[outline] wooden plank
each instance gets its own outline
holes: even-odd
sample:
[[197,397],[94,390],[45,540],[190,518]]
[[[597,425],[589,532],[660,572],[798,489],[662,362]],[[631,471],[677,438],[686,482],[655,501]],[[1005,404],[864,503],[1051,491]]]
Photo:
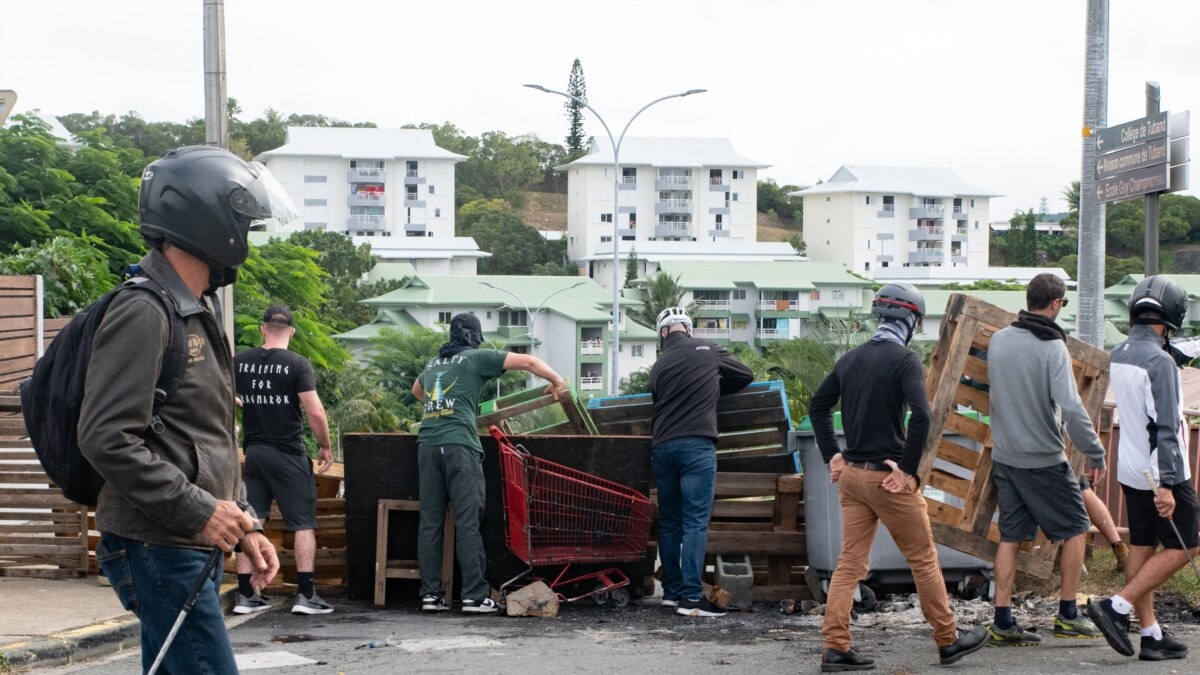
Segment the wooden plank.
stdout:
[[786,443],[786,433],[782,433],[777,429],[771,429],[746,431],[719,435],[717,445],[718,450],[733,448],[742,448],[768,446],[784,447]]
[[983,422],[966,416],[956,411],[947,415],[943,428],[950,433],[963,436],[982,444],[990,444],[990,426]]
[[[54,524],[41,522],[43,523],[34,523],[0,524],[0,541],[3,541],[6,535],[10,533],[37,533],[60,534],[81,534],[81,528],[76,524]],[[0,514],[1,518],[6,514]]]
[[[10,545],[0,543],[0,556],[8,556],[19,555],[23,556],[40,555],[72,555],[85,546],[82,542],[71,539],[64,539],[64,544],[20,544]],[[52,541],[55,538],[44,538]]]
[[78,577],[86,575],[86,570],[67,569],[59,568],[55,569],[37,568],[4,567],[0,569],[0,577],[50,578],[55,578]]
[[[43,484],[50,484],[51,482],[44,472],[40,471],[22,472],[0,471],[0,483]],[[0,465],[0,469],[7,468],[5,465]]]
[[989,414],[990,406],[990,397],[987,393],[961,383],[955,389],[954,403],[971,407],[973,409],[984,415]]
[[794,555],[805,555],[806,551],[805,534],[796,532],[717,532],[709,532],[707,550],[708,554],[753,553]]
[[957,477],[938,469],[934,469],[930,473],[925,482],[928,486],[948,493],[960,498],[965,498],[969,489],[969,481]]
[[774,500],[749,501],[745,500],[724,500],[718,499],[713,502],[712,519],[730,519],[734,518],[749,519],[772,519],[775,511]]
[[988,384],[988,379],[987,362],[974,356],[968,356],[965,362],[962,374],[981,384]]
[[47,494],[37,495],[12,495],[0,494],[0,508],[51,508],[76,509],[80,506],[64,498],[56,490],[52,495],[46,490]]
[[78,533],[72,533],[77,536],[69,537],[39,536],[31,534],[27,536],[7,535],[0,536],[0,545],[31,545],[35,546],[46,545],[59,545],[67,542],[71,542],[73,546],[85,547],[86,545],[83,535]]
[[980,453],[948,439],[943,437],[937,445],[938,458],[949,462],[955,465],[975,471],[979,463]]
[[721,497],[734,497],[745,496],[774,495],[778,474],[764,473],[748,473],[716,472],[716,496]]

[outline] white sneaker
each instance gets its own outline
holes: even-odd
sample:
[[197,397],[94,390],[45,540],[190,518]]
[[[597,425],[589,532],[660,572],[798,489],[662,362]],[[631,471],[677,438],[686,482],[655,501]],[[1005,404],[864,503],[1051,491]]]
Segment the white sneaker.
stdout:
[[243,596],[238,592],[235,606],[232,611],[236,614],[248,614],[255,613],[271,609],[272,605],[260,594],[257,593],[250,597]]
[[451,609],[442,596],[432,595],[424,595],[421,600],[421,607],[422,611],[436,612],[447,611]]
[[473,600],[463,599],[462,604],[461,611],[465,613],[494,613],[498,611],[499,607],[489,596],[481,600]]
[[679,604],[679,600],[663,597],[660,602],[660,607],[676,608]]

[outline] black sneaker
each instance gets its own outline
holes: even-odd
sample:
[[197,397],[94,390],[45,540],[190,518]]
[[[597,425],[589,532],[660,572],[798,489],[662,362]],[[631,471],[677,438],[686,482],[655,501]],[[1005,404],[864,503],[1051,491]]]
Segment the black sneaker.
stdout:
[[681,597],[675,610],[677,614],[684,616],[699,617],[717,617],[724,616],[726,612],[712,604],[705,597],[698,600],[693,600]]
[[830,648],[823,650],[820,668],[821,672],[837,672],[871,670],[875,668],[873,659],[861,655],[852,648],[845,652]]
[[429,594],[422,597],[421,602],[421,607],[422,611],[436,612],[447,611],[451,609],[442,596]]
[[1087,613],[1113,649],[1125,656],[1133,656],[1135,652],[1128,634],[1130,618],[1128,614],[1122,615],[1113,609],[1111,599],[1099,601],[1093,598],[1088,600]]
[[988,644],[989,636],[987,628],[983,627],[978,627],[971,631],[964,633],[960,631],[955,642],[939,648],[939,661],[941,665],[951,665],[966,656],[982,649]]
[[462,604],[461,611],[467,613],[494,613],[499,610],[499,606],[490,597],[486,597],[481,600],[473,600],[463,599]]
[[1156,661],[1185,658],[1188,653],[1188,647],[1179,642],[1168,632],[1164,631],[1162,640],[1156,640],[1150,636],[1141,636],[1139,660]]

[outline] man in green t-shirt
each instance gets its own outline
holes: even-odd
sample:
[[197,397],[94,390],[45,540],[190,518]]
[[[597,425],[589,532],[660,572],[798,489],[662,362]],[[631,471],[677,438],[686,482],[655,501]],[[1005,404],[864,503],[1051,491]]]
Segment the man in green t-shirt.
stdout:
[[411,393],[425,405],[418,436],[420,519],[418,538],[418,562],[421,578],[422,611],[444,611],[449,609],[441,577],[444,521],[447,502],[454,503],[457,556],[462,575],[462,612],[491,613],[499,609],[490,596],[490,587],[484,579],[486,560],[480,529],[485,493],[482,446],[476,431],[479,400],[485,384],[507,370],[524,370],[550,382],[546,392],[558,400],[568,383],[538,357],[477,347],[483,342],[480,321],[472,314],[462,313],[451,318],[450,337],[414,382]]

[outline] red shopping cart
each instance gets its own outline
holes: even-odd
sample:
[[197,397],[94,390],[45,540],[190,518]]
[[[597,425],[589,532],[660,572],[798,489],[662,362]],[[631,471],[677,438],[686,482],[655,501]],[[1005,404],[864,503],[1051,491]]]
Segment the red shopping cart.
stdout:
[[[591,597],[601,606],[610,603],[620,608],[629,602],[629,577],[616,567],[571,577],[567,575],[573,563],[633,562],[643,559],[651,523],[651,505],[649,499],[640,492],[605,479],[533,456],[522,446],[512,444],[499,428],[491,426],[488,431],[498,441],[503,482],[503,504],[506,523],[505,542],[509,549],[529,566],[527,570],[501,586],[501,592],[533,573],[535,567],[563,565],[562,569],[548,584],[564,602],[572,602]],[[574,596],[565,595],[558,589],[583,584],[592,580],[598,581],[590,591]]]

